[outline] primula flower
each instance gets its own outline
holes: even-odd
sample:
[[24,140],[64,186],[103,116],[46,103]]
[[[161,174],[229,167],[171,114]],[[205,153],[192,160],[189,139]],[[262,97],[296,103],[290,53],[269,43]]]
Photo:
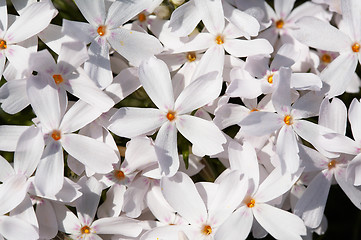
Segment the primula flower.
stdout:
[[215,72],[204,75],[195,80],[187,87],[182,92],[175,102],[168,68],[164,62],[153,57],[142,63],[139,68],[139,78],[144,88],[154,103],[160,109],[120,108],[112,118],[109,128],[116,135],[130,138],[144,134],[149,134],[160,127],[155,143],[159,163],[163,174],[170,176],[175,174],[179,167],[179,161],[177,147],[177,130],[199,149],[201,153],[210,155],[218,153],[223,150],[222,144],[226,142],[225,138],[219,129],[211,122],[189,115],[190,112],[212,101],[219,95],[221,88],[221,82],[218,78],[218,73]]

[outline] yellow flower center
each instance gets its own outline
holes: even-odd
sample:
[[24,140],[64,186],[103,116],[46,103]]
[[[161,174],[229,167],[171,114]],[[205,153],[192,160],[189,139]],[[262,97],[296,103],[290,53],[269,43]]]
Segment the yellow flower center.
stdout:
[[125,178],[125,175],[123,171],[119,170],[115,170],[114,173],[115,178],[116,178],[121,181],[122,180]]
[[328,168],[329,170],[335,167],[336,167],[337,162],[335,161],[337,160],[332,160],[332,161],[328,163]]
[[106,26],[102,25],[100,25],[97,30],[97,32],[100,36],[104,36],[106,33]]
[[275,22],[275,24],[276,28],[279,29],[283,28],[284,25],[284,21],[281,19]]
[[284,118],[284,120],[285,124],[290,125],[294,124],[293,123],[293,119],[292,116],[288,115],[287,114]]
[[3,50],[7,48],[7,45],[5,40],[0,40],[0,49]]
[[144,13],[140,13],[138,16],[138,20],[141,22],[147,21],[146,20],[146,15]]
[[205,225],[202,230],[202,233],[205,235],[210,235],[212,233],[212,229],[211,226],[207,225]]
[[187,60],[190,62],[192,62],[196,60],[196,56],[195,52],[188,52],[186,56]]
[[52,134],[51,135],[52,138],[56,141],[60,140],[61,138],[61,132],[58,130],[53,130]]
[[247,205],[248,208],[253,208],[255,205],[255,200],[252,198],[251,198],[246,205]]
[[222,35],[218,35],[215,40],[217,44],[221,45],[222,44],[224,43],[224,39]]
[[53,77],[54,80],[57,85],[63,82],[65,80],[61,77],[63,76],[59,74],[54,74]]
[[325,55],[324,53],[321,57],[321,61],[325,63],[329,63],[333,60],[332,59],[330,55],[325,53]]
[[169,111],[166,116],[169,121],[173,121],[174,120],[176,116],[176,112],[173,111]]
[[355,52],[355,53],[360,51],[360,44],[358,43],[354,43],[352,46],[352,51]]
[[91,229],[89,228],[91,227],[89,227],[85,225],[86,226],[84,226],[80,229],[82,234],[89,234]]
[[268,74],[267,80],[269,84],[272,84],[273,82],[273,78],[274,74],[270,74],[269,76]]

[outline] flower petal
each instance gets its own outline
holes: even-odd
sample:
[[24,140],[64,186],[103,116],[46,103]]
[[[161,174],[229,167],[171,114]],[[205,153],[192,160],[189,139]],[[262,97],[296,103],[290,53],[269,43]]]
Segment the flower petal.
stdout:
[[[36,229],[29,223],[21,219],[15,217],[11,217],[3,215],[4,216],[0,216],[0,229],[1,235],[5,237],[7,239],[27,239],[32,240],[39,239],[39,235]],[[16,231],[13,230],[16,229]]]
[[130,237],[136,237],[141,233],[142,229],[141,225],[135,220],[133,219],[122,217],[115,217],[113,218],[102,218],[95,221],[92,225],[95,231],[99,234],[119,234]]
[[97,26],[104,23],[106,14],[104,1],[94,1],[90,2],[86,0],[75,0],[75,2],[80,11],[87,21],[91,24],[95,26]]
[[224,43],[224,47],[227,52],[233,56],[238,57],[244,57],[261,54],[270,54],[273,52],[273,48],[269,41],[265,39],[244,40],[236,39],[225,39]]
[[194,3],[197,8],[199,14],[202,16],[202,20],[205,26],[210,33],[217,34],[223,31],[225,23],[223,9],[221,0],[207,1],[198,0],[194,0]]
[[27,189],[28,185],[26,182],[27,181],[26,176],[21,174],[16,174],[18,175],[12,175],[1,185],[0,186],[0,201],[1,199],[0,213],[1,215],[5,214],[9,212],[19,205],[24,199],[27,193]]
[[188,35],[195,29],[197,25],[201,20],[201,16],[202,15],[198,14],[198,9],[195,5],[194,1],[190,1],[183,4],[179,7],[175,9],[172,14],[170,20],[169,27],[173,30],[171,30],[175,35],[179,36],[179,37]]
[[9,81],[2,85],[0,89],[0,95],[1,107],[5,112],[10,114],[14,114],[19,112],[29,105],[29,101],[27,96],[26,85],[27,79],[21,79],[19,80]]

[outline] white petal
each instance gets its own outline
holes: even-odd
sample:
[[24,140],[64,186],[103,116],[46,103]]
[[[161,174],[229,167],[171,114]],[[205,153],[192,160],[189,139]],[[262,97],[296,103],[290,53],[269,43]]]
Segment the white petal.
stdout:
[[158,39],[151,35],[141,32],[130,30],[123,28],[119,28],[112,30],[111,35],[108,40],[113,49],[119,53],[128,60],[131,64],[135,66],[139,66],[142,61],[160,53],[163,49],[163,47],[160,43]]
[[15,153],[14,158],[14,170],[19,174],[23,174],[28,177],[32,175],[36,168],[38,164],[43,153],[44,147],[44,143],[43,134],[40,129],[33,125],[26,130],[21,136],[18,142]]
[[6,31],[8,27],[8,18],[7,7],[6,0],[1,0],[0,3],[0,33],[2,36],[2,33]]
[[198,14],[202,15],[202,20],[205,26],[210,33],[217,34],[222,32],[224,28],[225,23],[223,9],[221,0],[207,1],[198,0],[194,0],[195,6],[196,6],[198,10]]
[[[75,39],[81,42],[83,42],[87,44],[93,41],[98,35],[96,31],[97,29],[92,25],[84,22],[72,21],[65,19],[63,19],[62,37],[64,34],[65,36],[64,42],[67,42],[65,41],[68,37],[69,40],[74,41],[73,39]],[[60,47],[62,46],[57,46],[58,52],[59,54],[60,52]]]
[[340,167],[341,168],[336,169],[335,174],[335,178],[337,182],[341,188],[352,202],[357,208],[361,209],[361,190],[353,185],[353,181],[352,183],[351,179],[347,179],[346,175],[346,171],[345,169]]
[[140,177],[136,178],[130,185],[124,195],[124,200],[123,209],[122,209],[126,214],[128,217],[135,218],[139,217],[142,211],[146,207],[145,204],[146,195],[149,190],[150,185],[150,181],[149,181],[144,177]]
[[341,7],[342,11],[343,21],[345,21],[345,26],[347,30],[352,38],[353,39],[360,39],[361,35],[360,31],[361,29],[361,25],[360,23],[361,19],[359,14],[360,10],[360,5],[356,1],[348,0],[343,0],[345,1],[341,1]]
[[238,97],[250,99],[256,98],[262,94],[261,83],[261,81],[253,77],[246,71],[241,68],[233,68],[230,73],[231,80],[231,84],[227,87],[226,93],[231,97]]
[[20,80],[16,80],[7,82],[3,85],[1,86],[0,91],[0,97],[1,103],[2,101],[1,107],[5,112],[10,114],[14,114],[19,112],[29,105],[29,101],[27,96],[26,85],[27,80],[26,79],[22,79]]
[[139,68],[139,77],[140,81],[148,95],[154,103],[159,109],[164,111],[173,110],[174,104],[174,100],[172,84],[168,68],[164,62],[153,57],[143,61]]
[[281,17],[286,17],[291,11],[294,5],[295,1],[296,0],[275,0],[274,2],[274,6],[276,14]]
[[261,136],[272,133],[280,128],[284,125],[283,118],[277,114],[276,113],[266,112],[257,111],[250,113],[247,117],[240,122],[241,127],[241,131],[245,133],[250,135]]
[[107,173],[113,170],[112,163],[118,162],[118,158],[114,151],[111,147],[104,143],[88,137],[82,135],[76,134],[66,134],[61,139],[63,147],[67,152],[79,161],[89,168],[97,173]]
[[15,174],[15,172],[13,168],[10,164],[4,157],[0,156],[0,166],[2,170],[0,173],[0,182],[5,182],[10,176]]
[[310,91],[300,97],[292,106],[291,114],[294,118],[295,119],[307,118],[312,117],[319,115],[319,111],[321,103],[324,97],[323,94],[319,94],[312,91]]
[[312,73],[293,73],[291,76],[291,81],[290,85],[292,89],[293,88],[299,90],[309,90],[318,91],[321,89],[322,85],[322,83],[320,77]]
[[104,23],[106,13],[105,9],[105,5],[103,1],[94,1],[90,2],[85,0],[75,0],[75,2],[80,11],[87,21],[93,25],[96,26]]
[[188,113],[198,108],[200,108],[216,99],[219,95],[221,91],[222,85],[222,79],[218,77],[219,72],[210,72],[199,77],[190,83],[180,94],[177,99],[175,103],[175,110],[177,114],[181,114]]
[[116,217],[112,218],[104,218],[96,220],[92,225],[95,231],[99,234],[120,234],[129,237],[137,237],[140,233],[142,230],[141,225],[137,223],[137,221],[129,218],[119,217]]
[[39,224],[39,228],[40,238],[49,239],[53,238],[57,235],[58,231],[56,216],[52,205],[51,202],[45,199],[42,199],[42,202],[36,206],[36,214]]
[[8,43],[17,43],[25,40],[33,36],[41,31],[47,27],[54,16],[56,15],[57,11],[49,2],[44,1],[44,2],[35,3],[26,8],[23,12],[9,28],[6,33],[5,38]]
[[347,178],[351,180],[349,181],[353,181],[355,186],[360,186],[361,184],[361,173],[360,175],[361,169],[361,155],[359,154],[348,164],[347,169]]
[[243,57],[261,54],[269,54],[273,52],[273,48],[271,44],[265,39],[244,40],[236,39],[225,39],[224,43],[224,47],[227,52],[233,56],[238,57]]
[[66,42],[68,43],[63,43],[61,46],[60,52],[57,60],[58,64],[70,65],[76,69],[86,61],[89,57],[87,51],[86,45],[84,43],[80,42]]
[[218,228],[216,233],[214,237],[215,239],[216,240],[233,240],[246,239],[249,234],[250,231],[253,223],[253,215],[251,210],[247,207],[241,207],[236,211]]
[[18,70],[21,72],[22,71],[29,67],[29,63],[30,53],[28,49],[23,47],[19,45],[8,45],[7,49],[6,50],[6,56],[11,64]]
[[50,130],[59,128],[59,124],[61,115],[61,111],[59,102],[59,98],[57,89],[48,84],[46,77],[42,74],[38,74],[37,76],[31,77],[28,80],[27,87],[28,97],[33,109],[37,116],[40,120],[42,125],[43,125]]
[[67,233],[74,234],[78,234],[81,227],[81,223],[74,213],[71,211],[62,203],[53,202],[52,204],[54,208],[55,214],[57,216],[57,220],[58,226],[60,231]]
[[250,110],[244,107],[237,104],[226,104],[215,110],[217,111],[215,113],[215,117],[213,120],[214,122],[221,130],[229,126],[237,124],[245,118],[250,112]]
[[292,33],[296,38],[300,42],[314,48],[327,51],[339,52],[344,50],[352,45],[351,39],[345,34],[341,31],[329,24],[325,22],[314,17],[304,17],[297,21],[296,23],[299,28],[292,31]]
[[102,205],[99,206],[97,212],[97,216],[100,218],[112,217],[116,217],[119,216],[122,209],[124,197],[124,194],[127,188],[123,185],[115,184],[114,185],[110,187],[106,194],[106,198]]
[[194,145],[204,154],[209,155],[213,155],[221,152],[224,150],[222,145],[227,141],[223,135],[223,134],[215,124],[206,120],[192,116],[188,115],[184,115],[177,117],[180,118],[176,120],[176,125],[180,133],[186,138]]
[[[345,135],[346,131],[347,117],[347,109],[345,105],[341,100],[337,98],[333,98],[331,102],[330,102],[328,98],[325,98],[322,102],[319,112],[319,119],[318,124],[325,127],[329,128],[335,131],[340,134]],[[351,129],[352,127],[351,115],[351,110],[354,106],[351,102],[349,113],[350,122],[351,124]],[[357,132],[352,134],[356,134],[357,136]]]
[[149,108],[120,108],[114,115],[110,120],[112,124],[107,128],[112,132],[116,134],[116,135],[130,138],[145,134],[157,129],[166,121],[168,121],[163,113],[157,109]]
[[[292,72],[290,68],[283,68],[283,67],[279,70],[279,74],[276,76],[275,83],[275,89],[273,94],[272,95],[272,102],[276,110],[279,114],[281,114],[285,112],[284,108],[285,109],[289,108],[292,102],[291,99],[290,82],[291,78],[291,74]],[[286,114],[288,114],[287,111]]]
[[63,150],[60,143],[54,141],[47,145],[44,151],[43,156],[38,166],[35,176],[34,182],[36,186],[43,195],[50,195],[52,196],[59,192],[63,185],[64,173],[64,169]]
[[104,88],[113,82],[113,77],[110,64],[109,55],[109,49],[108,44],[103,44],[101,45],[96,42],[92,42],[88,50],[89,59],[84,65],[84,69],[88,75],[100,88]]
[[30,127],[28,126],[23,126],[5,125],[1,125],[0,128],[0,136],[2,136],[0,139],[0,150],[3,151],[15,151],[17,143],[19,139],[19,138],[24,131]]
[[298,146],[295,132],[293,130],[292,126],[290,126],[284,125],[279,132],[277,139],[276,146],[276,151],[279,156],[281,163],[281,168],[285,171],[292,173],[296,172],[299,169],[300,165],[300,160],[298,154]]
[[[321,80],[325,82],[324,85],[329,84],[329,89],[326,95],[330,98],[337,96],[343,93],[347,89],[348,84],[351,80],[357,65],[358,60],[356,54],[343,53],[345,54],[341,54],[335,59],[321,72],[320,76]],[[339,69],[343,69],[343,71],[339,71]]]
[[136,1],[114,1],[110,7],[108,11],[108,15],[105,23],[111,27],[116,28],[122,25],[129,20],[148,7],[150,1],[146,0],[138,0]]
[[179,167],[179,161],[177,145],[177,128],[173,122],[167,121],[161,127],[158,132],[155,142],[156,148],[155,148],[159,163],[160,168],[163,175],[168,176],[172,176],[178,171]]
[[17,175],[12,175],[1,185],[0,186],[0,197],[1,201],[0,212],[1,215],[5,214],[9,212],[19,205],[22,202],[26,195],[27,191],[26,176],[19,174]]
[[[0,229],[1,235],[2,235],[7,239],[27,239],[32,240],[39,239],[39,235],[36,229],[30,224],[22,220],[15,217],[4,216],[0,216]],[[13,230],[16,229],[16,231]]]
[[352,132],[353,138],[354,136],[355,141],[360,142],[361,140],[361,125],[359,121],[360,121],[361,117],[361,105],[359,101],[355,98],[356,99],[353,99],[349,107],[348,117],[351,125]]
[[[62,43],[73,41],[69,36],[64,34],[62,31],[62,26],[57,25],[53,24],[49,24],[46,28],[37,35],[46,45],[47,46],[56,53],[59,54],[60,52],[61,47]],[[80,23],[78,24],[86,24],[84,23],[78,22]],[[67,20],[63,19],[64,23],[65,22]],[[89,39],[88,42],[90,41]]]
[[[306,228],[303,222],[300,218],[295,215],[291,213],[266,204],[257,204],[257,202],[255,206],[252,210],[255,218],[265,230],[271,234],[274,238],[279,239],[296,239],[301,240],[300,235],[306,235]],[[278,221],[274,221],[275,218]]]
[[194,1],[189,1],[177,8],[172,13],[170,21],[169,26],[172,30],[172,32],[178,36],[184,36],[188,35],[195,29],[197,25],[200,21],[202,17],[198,12],[198,8],[196,8]]
[[302,196],[297,203],[294,210],[295,214],[302,217],[305,221],[305,225],[312,228],[316,228],[320,225],[323,215],[329,191],[330,190],[332,174],[328,170],[324,170],[317,175],[308,186],[306,190]]
[[206,222],[207,218],[207,211],[205,205],[196,189],[194,184],[190,177],[183,173],[179,172],[171,178],[162,177],[161,184],[162,192],[165,198],[172,207],[183,217],[188,220],[191,224],[198,225]]

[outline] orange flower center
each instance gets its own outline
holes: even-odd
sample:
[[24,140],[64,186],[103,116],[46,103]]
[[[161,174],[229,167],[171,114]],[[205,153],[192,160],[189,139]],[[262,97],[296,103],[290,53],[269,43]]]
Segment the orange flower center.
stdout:
[[196,60],[196,56],[195,52],[188,52],[186,56],[187,60],[190,62],[192,62]]
[[285,124],[290,125],[294,124],[293,123],[293,119],[292,116],[288,115],[287,114],[284,118],[284,120]]
[[106,26],[102,25],[100,25],[97,30],[97,32],[100,36],[104,36],[106,33]]
[[360,51],[360,44],[358,43],[354,43],[352,46],[352,51],[355,52],[355,53]]
[[206,224],[203,228],[202,233],[205,235],[210,235],[212,233],[212,229],[211,226],[207,225]]
[[269,76],[268,74],[267,80],[269,84],[272,84],[273,82],[273,76],[275,75],[271,74]]
[[332,169],[332,168],[336,167],[337,162],[335,161],[337,160],[332,160],[332,161],[328,163],[328,169]]
[[330,63],[332,60],[331,56],[328,54],[323,54],[321,57],[321,61],[325,63]]
[[53,77],[54,80],[57,85],[63,82],[65,80],[61,77],[63,76],[59,74],[54,74]]
[[253,198],[249,200],[247,204],[247,207],[252,208],[255,206],[255,201]]
[[176,115],[177,114],[173,111],[169,111],[166,116],[169,121],[173,121],[175,119]]
[[146,20],[146,15],[144,13],[140,13],[138,16],[138,20],[141,22],[147,21]]
[[51,135],[52,138],[56,141],[60,140],[61,138],[61,132],[58,130],[53,130],[52,134]]
[[89,227],[85,225],[85,227],[84,225],[81,229],[81,233],[84,234],[89,234],[91,229],[89,228],[91,227]]
[[254,112],[259,111],[257,108],[253,108],[250,112]]
[[218,35],[215,40],[217,44],[221,45],[222,44],[224,43],[224,39],[222,35]]
[[283,28],[284,25],[284,21],[281,19],[275,22],[275,24],[276,28],[279,29]]
[[125,178],[125,175],[123,171],[119,170],[115,170],[114,172],[114,176],[119,180],[121,181],[122,180]]
[[5,40],[0,40],[0,49],[2,50],[7,48],[7,45]]

